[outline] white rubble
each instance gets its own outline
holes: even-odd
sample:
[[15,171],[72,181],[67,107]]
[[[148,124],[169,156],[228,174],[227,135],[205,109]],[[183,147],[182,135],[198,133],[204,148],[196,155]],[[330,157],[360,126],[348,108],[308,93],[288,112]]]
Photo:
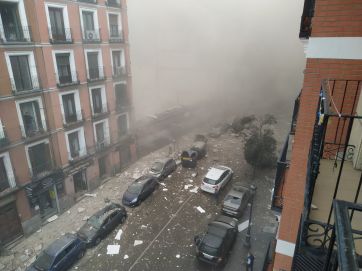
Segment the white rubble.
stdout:
[[135,240],[134,242],[134,246],[135,246],[143,244],[143,241],[141,240]]
[[107,248],[107,255],[112,255],[119,254],[120,246],[121,245],[108,245]]
[[201,213],[205,213],[205,211],[202,207],[198,206],[195,208]]

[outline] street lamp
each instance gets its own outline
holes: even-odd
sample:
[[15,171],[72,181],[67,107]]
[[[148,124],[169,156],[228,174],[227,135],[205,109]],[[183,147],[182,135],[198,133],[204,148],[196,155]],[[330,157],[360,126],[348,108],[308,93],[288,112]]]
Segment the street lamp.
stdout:
[[250,185],[250,191],[252,196],[251,197],[251,201],[252,202],[248,203],[249,209],[249,218],[247,232],[245,236],[244,245],[244,247],[249,248],[251,247],[251,241],[250,243],[251,235],[251,227],[252,209],[254,196],[256,192],[256,186],[252,185]]

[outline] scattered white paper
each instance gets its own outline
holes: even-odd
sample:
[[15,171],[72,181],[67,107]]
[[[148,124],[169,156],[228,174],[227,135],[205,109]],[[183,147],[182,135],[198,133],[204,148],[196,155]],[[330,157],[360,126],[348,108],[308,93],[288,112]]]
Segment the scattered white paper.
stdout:
[[188,182],[193,183],[193,180],[191,179],[188,180],[190,181]]
[[166,186],[166,184],[162,182],[160,182],[160,185],[165,186]]
[[102,255],[100,254],[96,255],[99,257]]
[[146,229],[148,227],[145,225],[141,225],[141,229]]
[[128,254],[124,255],[124,259],[128,259],[130,257],[127,255]]
[[193,174],[190,176],[195,177],[197,176],[197,173],[191,173]]
[[119,254],[120,249],[120,245],[108,245],[107,248],[107,255],[112,255]]
[[53,216],[47,219],[47,222],[51,222],[57,219],[59,217],[56,215]]
[[84,196],[91,197],[98,197],[96,196],[98,195],[94,194],[85,193]]
[[164,188],[163,191],[168,191],[168,189],[166,188]]
[[120,240],[121,238],[122,233],[123,233],[122,229],[120,229],[117,233],[115,237],[115,240]]
[[201,207],[199,206],[195,208],[201,213],[205,213],[205,210]]
[[177,253],[176,258],[180,258],[180,254],[178,254]]
[[238,225],[238,231],[240,232],[244,230],[248,227],[249,221],[250,220],[247,220]]
[[86,209],[81,207],[77,209],[78,213],[81,213],[85,211],[85,210]]
[[135,240],[134,242],[134,246],[135,246],[143,244],[143,241],[141,240]]
[[184,189],[187,190],[194,185],[190,184],[186,184],[188,185],[184,185]]
[[165,200],[169,200],[165,197],[164,198]]
[[193,193],[197,193],[198,191],[198,187],[196,187],[190,190],[189,191]]

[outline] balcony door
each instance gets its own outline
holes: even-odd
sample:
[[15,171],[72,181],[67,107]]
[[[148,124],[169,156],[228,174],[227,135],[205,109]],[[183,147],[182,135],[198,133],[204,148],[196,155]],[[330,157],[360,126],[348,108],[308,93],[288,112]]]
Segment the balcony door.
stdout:
[[104,143],[105,141],[104,123],[102,122],[100,123],[99,123],[95,125],[96,135],[97,143],[100,144]]
[[6,170],[4,158],[2,157],[0,157],[0,192],[1,192],[10,187],[8,175]]
[[59,83],[64,84],[73,82],[72,81],[72,77],[70,63],[70,54],[68,53],[58,53],[60,54],[56,54],[57,70],[58,68]]
[[95,88],[91,90],[92,94],[93,111],[95,115],[96,114],[102,113],[102,97],[101,88]]
[[7,41],[19,41],[24,40],[24,37],[22,29],[19,15],[18,10],[18,3],[1,2],[0,7],[0,11],[1,19],[3,24],[4,34]]
[[109,19],[110,35],[112,37],[118,37],[120,36],[119,31],[118,19],[118,15],[114,14],[109,14]]
[[116,86],[115,84],[115,88],[116,100],[117,108],[119,109],[124,106],[128,106],[128,102],[127,93],[126,84],[117,84]]
[[72,93],[70,94],[68,94],[62,95],[62,99],[64,114],[65,119],[66,123],[74,122],[77,121],[77,115],[75,103],[74,94]]
[[28,102],[22,103],[20,105],[20,109],[24,126],[24,131],[26,135],[26,136],[30,136],[34,134],[35,133],[40,132],[43,128],[43,127],[40,114],[40,110],[39,105],[37,101],[30,101],[32,102]]
[[88,52],[87,55],[88,64],[89,74],[89,78],[91,79],[95,79],[99,78],[99,71],[98,56],[98,52]]
[[64,40],[66,39],[64,21],[63,14],[63,10],[64,9],[60,8],[49,7],[49,13],[51,29],[52,37],[55,40]]
[[33,87],[29,63],[29,56],[27,55],[18,55],[14,56],[10,56],[11,67],[12,69],[13,74],[13,78],[15,85],[17,91],[24,91],[33,89]]
[[113,71],[114,75],[121,75],[122,72],[121,67],[122,69],[121,58],[121,51],[112,51]]
[[30,147],[29,146],[28,152],[32,170],[34,176],[35,176],[43,172],[48,171],[51,169],[51,161],[50,156],[49,143],[43,143]]
[[85,34],[89,33],[86,31],[94,31],[95,29],[94,20],[93,15],[94,17],[94,13],[90,11],[82,11],[83,25],[85,33]]
[[80,153],[79,133],[78,131],[77,131],[69,134],[68,135],[68,139],[70,151],[70,154],[72,158],[78,157]]
[[119,136],[123,136],[127,134],[128,130],[128,122],[127,115],[125,114],[121,115],[120,115],[117,120],[118,124],[118,134]]

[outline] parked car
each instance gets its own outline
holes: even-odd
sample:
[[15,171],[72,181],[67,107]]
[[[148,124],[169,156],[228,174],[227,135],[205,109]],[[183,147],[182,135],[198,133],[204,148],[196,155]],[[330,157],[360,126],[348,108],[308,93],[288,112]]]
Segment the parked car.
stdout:
[[80,229],[77,234],[87,245],[89,247],[93,246],[98,245],[103,238],[117,227],[120,223],[124,223],[127,216],[127,213],[124,207],[120,205],[115,203],[111,203],[90,217],[84,225]]
[[203,135],[196,135],[195,138],[194,142],[191,148],[191,150],[196,151],[197,153],[197,159],[201,159],[202,158],[206,155],[207,151],[207,138]]
[[195,168],[197,165],[197,156],[198,156],[196,151],[192,150],[186,150],[182,152],[181,157],[181,163],[182,167],[189,168]]
[[151,176],[142,176],[133,182],[128,188],[123,195],[122,202],[125,206],[133,207],[137,206],[150,195],[152,194],[158,185],[158,181],[157,177]]
[[208,135],[213,138],[217,138],[219,137],[226,132],[229,128],[230,127],[229,124],[224,123],[220,123],[211,128],[211,129],[210,133]]
[[238,221],[234,218],[229,217],[222,215],[220,215],[212,222],[208,224],[208,228],[205,234],[196,235],[194,239],[196,247],[196,252],[197,258],[201,261],[214,265],[222,265],[226,263],[229,254],[232,248],[237,236],[238,231],[237,226]]
[[249,202],[251,197],[251,193],[249,188],[244,186],[234,186],[227,194],[224,199],[222,207],[222,210],[224,213],[234,217],[241,217],[244,210]]
[[156,177],[160,178],[164,178],[171,174],[172,172],[176,170],[177,166],[175,160],[171,158],[164,158],[166,159],[161,159],[154,162],[150,169],[150,174]]
[[209,193],[215,194],[219,192],[222,187],[223,187],[232,179],[233,173],[232,169],[228,167],[220,165],[212,167],[211,167],[204,178],[201,184],[201,190],[202,190]]
[[46,248],[40,254],[36,259],[26,270],[29,271],[54,271],[65,270],[72,266],[73,263],[84,256],[86,248],[86,245],[80,238],[73,234],[68,233],[63,236],[57,239]]

